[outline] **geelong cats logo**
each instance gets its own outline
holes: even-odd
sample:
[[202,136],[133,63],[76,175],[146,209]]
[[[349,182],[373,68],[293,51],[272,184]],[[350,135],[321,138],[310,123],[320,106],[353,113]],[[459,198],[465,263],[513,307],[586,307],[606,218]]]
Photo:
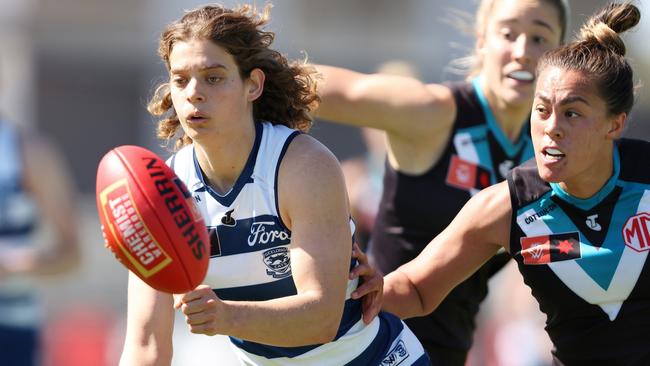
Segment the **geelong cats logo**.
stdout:
[[278,247],[276,248],[270,249],[263,252],[263,261],[267,268],[266,273],[274,278],[283,278],[287,277],[291,275],[290,258],[288,250],[286,247]]

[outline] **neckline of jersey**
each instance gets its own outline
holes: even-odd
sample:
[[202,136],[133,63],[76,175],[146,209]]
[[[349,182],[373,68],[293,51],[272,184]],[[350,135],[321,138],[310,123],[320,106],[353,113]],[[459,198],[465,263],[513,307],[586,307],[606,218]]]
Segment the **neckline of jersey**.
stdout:
[[255,164],[260,146],[263,132],[263,122],[255,122],[255,131],[256,135],[253,147],[246,162],[245,166],[231,189],[222,195],[220,194],[207,184],[204,177],[196,156],[196,152],[193,148],[193,156],[196,174],[201,184],[207,191],[210,195],[222,205],[229,207],[246,184],[251,181],[255,166]]
[[590,198],[583,199],[573,196],[568,193],[557,183],[550,183],[551,188],[556,195],[563,200],[583,210],[589,210],[594,207],[609,195],[615,187],[619,177],[620,171],[620,155],[616,144],[614,145],[613,154],[614,170],[612,175],[600,190]]
[[480,75],[471,80],[473,89],[476,94],[482,109],[488,128],[492,133],[501,147],[508,156],[511,157],[515,156],[525,142],[528,131],[529,119],[525,121],[524,126],[521,130],[515,144],[505,135],[505,134],[496,119],[486,97],[485,96],[481,87],[483,79]]

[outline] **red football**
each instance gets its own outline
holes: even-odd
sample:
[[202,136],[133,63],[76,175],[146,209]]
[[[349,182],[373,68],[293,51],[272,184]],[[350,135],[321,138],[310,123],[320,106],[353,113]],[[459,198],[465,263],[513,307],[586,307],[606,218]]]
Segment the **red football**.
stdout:
[[192,290],[204,280],[207,271],[210,249],[207,229],[198,209],[184,184],[159,156],[144,148],[136,146],[119,146],[109,151],[100,161],[97,172],[96,195],[99,216],[106,245],[125,266],[153,288],[170,293],[182,293]]

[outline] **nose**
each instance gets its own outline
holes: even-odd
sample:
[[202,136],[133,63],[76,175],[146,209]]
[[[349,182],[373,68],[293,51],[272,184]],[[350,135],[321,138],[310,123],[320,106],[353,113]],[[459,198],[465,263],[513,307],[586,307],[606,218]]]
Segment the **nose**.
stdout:
[[555,113],[553,113],[546,121],[544,128],[544,133],[548,136],[555,140],[563,138],[564,132]]
[[188,83],[186,87],[186,93],[188,101],[193,102],[201,102],[205,100],[205,97],[200,89],[199,83],[198,83],[197,79],[193,78],[188,82]]
[[513,47],[512,52],[512,58],[522,64],[525,64],[531,61],[530,50],[529,48],[531,43],[528,36],[524,34],[520,34],[512,46]]

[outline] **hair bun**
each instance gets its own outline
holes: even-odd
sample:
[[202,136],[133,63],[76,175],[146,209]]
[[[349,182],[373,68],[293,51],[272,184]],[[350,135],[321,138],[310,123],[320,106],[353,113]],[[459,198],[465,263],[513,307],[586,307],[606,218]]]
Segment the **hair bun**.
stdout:
[[588,27],[584,27],[580,32],[581,39],[586,42],[595,42],[605,47],[622,56],[626,55],[626,47],[620,36],[611,28],[606,24],[602,22],[598,22]]
[[596,42],[622,56],[626,55],[626,48],[624,43],[619,35],[638,24],[640,20],[640,11],[636,6],[629,3],[611,3],[603,8],[602,10],[587,21],[580,31],[580,35],[582,40],[587,42],[592,41]]

